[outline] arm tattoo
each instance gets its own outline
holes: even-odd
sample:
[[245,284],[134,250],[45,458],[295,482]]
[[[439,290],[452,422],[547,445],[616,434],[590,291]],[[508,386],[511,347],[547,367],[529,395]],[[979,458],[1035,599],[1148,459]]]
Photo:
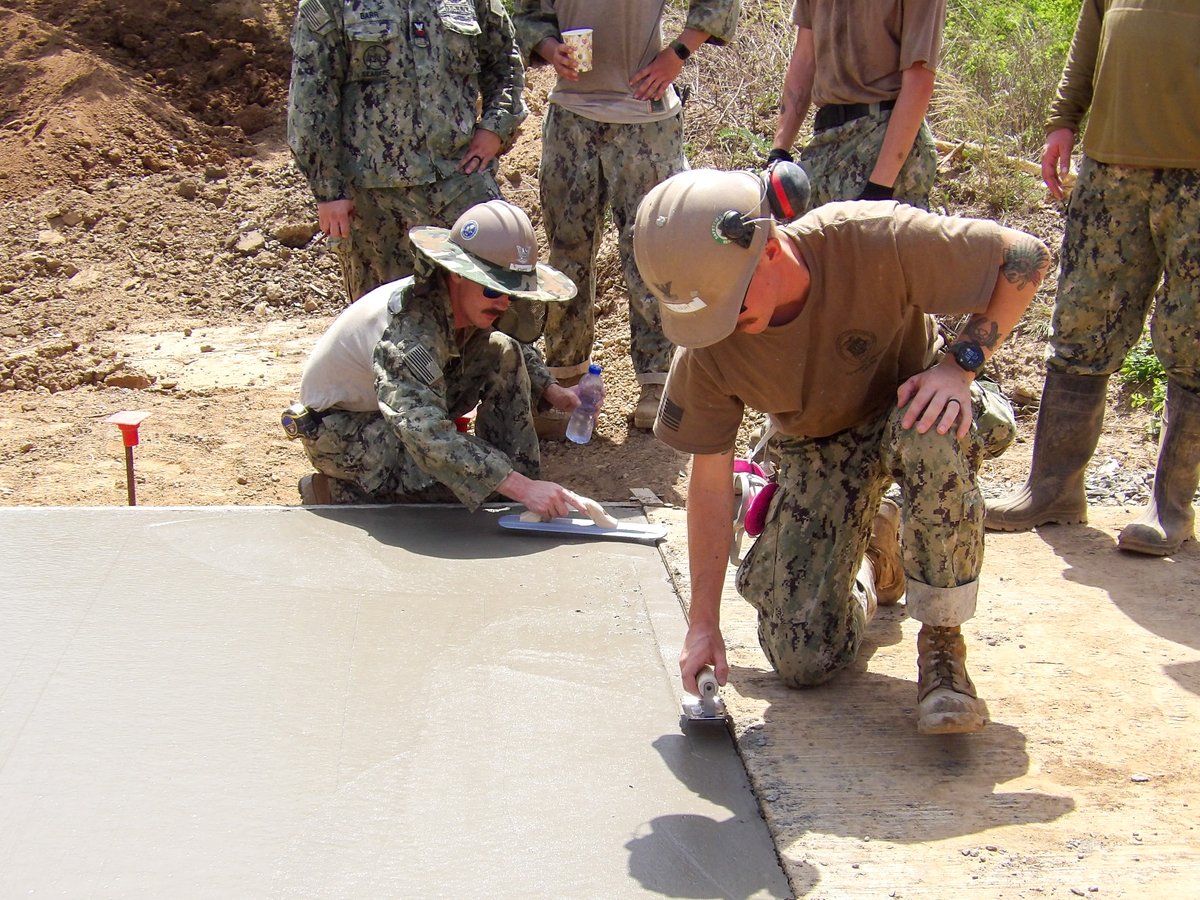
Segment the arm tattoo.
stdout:
[[998,324],[992,320],[978,315],[972,315],[960,331],[960,336],[964,339],[975,341],[983,347],[994,349],[999,343],[1000,330]]
[[1040,284],[1049,258],[1048,253],[1040,241],[1031,238],[1017,242],[1006,250],[1000,271],[1006,280],[1020,289],[1032,284],[1036,286]]
[[785,88],[781,95],[779,105],[779,113],[782,114],[799,107],[799,96],[797,92]]

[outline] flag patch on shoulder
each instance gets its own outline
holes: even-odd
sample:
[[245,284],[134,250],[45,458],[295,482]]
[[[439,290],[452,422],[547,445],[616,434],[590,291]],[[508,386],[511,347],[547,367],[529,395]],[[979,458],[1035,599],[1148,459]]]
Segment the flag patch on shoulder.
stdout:
[[668,397],[664,397],[660,409],[658,416],[659,420],[666,426],[674,430],[678,431],[681,426],[684,413],[683,408],[676,404]]
[[319,0],[303,0],[299,7],[299,15],[309,29],[319,34],[323,34],[332,24],[332,18]]
[[404,357],[404,364],[415,378],[427,386],[442,378],[442,371],[427,348],[422,345],[417,345],[408,351]]

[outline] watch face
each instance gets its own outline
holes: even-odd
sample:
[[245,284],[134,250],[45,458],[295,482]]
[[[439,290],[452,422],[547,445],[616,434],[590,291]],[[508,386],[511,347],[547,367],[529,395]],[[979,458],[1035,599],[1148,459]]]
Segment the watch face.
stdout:
[[966,371],[977,372],[982,369],[985,362],[985,357],[981,347],[974,342],[958,344],[954,347],[954,356],[959,365]]

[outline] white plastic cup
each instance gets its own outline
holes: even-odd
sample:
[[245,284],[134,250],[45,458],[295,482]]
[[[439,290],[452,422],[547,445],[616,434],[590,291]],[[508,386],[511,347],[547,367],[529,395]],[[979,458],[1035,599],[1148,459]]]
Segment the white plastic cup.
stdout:
[[577,63],[577,71],[581,74],[591,71],[593,56],[593,28],[577,28],[562,32],[563,41],[573,50],[575,59]]

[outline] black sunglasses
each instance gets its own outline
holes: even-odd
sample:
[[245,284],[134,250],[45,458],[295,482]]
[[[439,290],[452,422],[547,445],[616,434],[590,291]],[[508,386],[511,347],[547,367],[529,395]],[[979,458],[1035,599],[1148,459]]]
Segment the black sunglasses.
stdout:
[[509,295],[504,292],[498,291],[489,287],[483,287],[482,293],[485,298],[492,299],[496,299],[507,296]]

